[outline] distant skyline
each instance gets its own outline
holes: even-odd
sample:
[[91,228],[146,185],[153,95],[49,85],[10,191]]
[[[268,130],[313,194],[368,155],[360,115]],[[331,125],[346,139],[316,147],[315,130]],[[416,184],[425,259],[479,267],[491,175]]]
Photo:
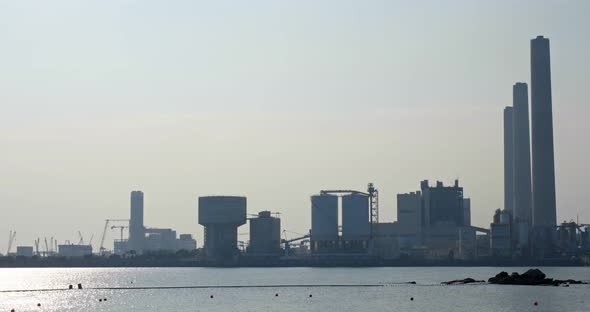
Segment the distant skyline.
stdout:
[[[341,188],[364,190],[370,181],[380,190],[381,222],[396,220],[396,194],[418,190],[421,179],[442,180],[447,184],[458,178],[471,202],[472,225],[488,227],[495,209],[503,207],[503,108],[512,104],[512,85],[519,81],[530,83],[530,40],[541,34],[550,39],[558,222],[577,218],[590,223],[585,191],[588,185],[590,149],[585,142],[590,131],[588,98],[584,91],[589,85],[590,26],[588,1],[422,1],[415,3],[396,1],[217,1],[61,1],[0,0],[0,141],[0,235],[17,230],[16,245],[32,245],[36,237],[76,241],[79,229],[87,240],[93,233],[96,250],[105,218],[129,218],[129,192],[140,189],[145,195],[145,224],[193,234],[201,247],[203,228],[197,224],[197,197],[205,195],[247,195],[249,214],[265,210],[281,213],[283,229],[304,233],[311,225],[309,197],[322,189]],[[7,239],[0,239],[0,254],[6,251]],[[112,231],[107,247],[117,235]]]

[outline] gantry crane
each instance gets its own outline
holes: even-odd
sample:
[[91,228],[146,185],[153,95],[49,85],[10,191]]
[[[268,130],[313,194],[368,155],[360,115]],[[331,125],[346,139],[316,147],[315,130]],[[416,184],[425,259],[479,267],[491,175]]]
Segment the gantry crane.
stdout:
[[84,243],[84,241],[81,231],[78,231],[79,241],[78,245],[83,245]]

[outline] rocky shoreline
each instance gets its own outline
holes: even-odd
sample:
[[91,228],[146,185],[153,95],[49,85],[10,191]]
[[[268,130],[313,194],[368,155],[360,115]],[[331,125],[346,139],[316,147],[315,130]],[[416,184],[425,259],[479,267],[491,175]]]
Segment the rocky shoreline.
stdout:
[[560,280],[546,277],[545,273],[538,269],[530,269],[521,275],[516,272],[511,273],[513,274],[509,274],[506,272],[501,272],[495,276],[490,278],[488,281],[490,284],[511,285],[525,285],[534,286],[541,285],[554,286],[574,284],[588,284],[581,281],[569,279],[567,280]]
[[[590,284],[590,283],[572,279],[562,280],[550,278],[547,278],[545,273],[538,269],[528,269],[525,273],[521,274],[514,272],[512,274],[502,271],[495,276],[488,279],[488,284],[507,285],[517,285],[540,286],[558,286],[562,285],[567,287],[571,284]],[[463,279],[459,279],[440,283],[446,285],[460,285],[476,283],[486,283],[482,280],[476,280],[472,278],[467,278]]]

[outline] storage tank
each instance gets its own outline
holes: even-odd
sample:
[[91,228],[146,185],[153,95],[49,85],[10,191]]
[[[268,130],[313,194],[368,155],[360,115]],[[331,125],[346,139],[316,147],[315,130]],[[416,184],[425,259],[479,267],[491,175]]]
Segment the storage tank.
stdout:
[[246,223],[246,212],[247,202],[246,197],[234,196],[206,196],[204,197],[199,197],[198,214],[199,224],[232,224],[241,225]]
[[205,239],[204,246],[207,256],[213,258],[225,258],[233,256],[238,253],[237,242],[237,228],[246,223],[246,212],[247,206],[246,197],[232,196],[206,196],[198,198],[198,217],[199,223],[205,227],[204,236]]
[[248,248],[248,253],[259,254],[276,254],[280,253],[281,228],[280,223],[280,219],[272,216],[270,211],[263,211],[259,213],[257,218],[250,219],[250,242]]
[[369,196],[362,194],[350,194],[342,197],[342,240],[368,240],[370,231],[369,222]]
[[338,240],[338,197],[336,196],[325,194],[320,195],[315,195],[311,197],[311,211],[312,219],[311,240],[316,241],[334,241]]

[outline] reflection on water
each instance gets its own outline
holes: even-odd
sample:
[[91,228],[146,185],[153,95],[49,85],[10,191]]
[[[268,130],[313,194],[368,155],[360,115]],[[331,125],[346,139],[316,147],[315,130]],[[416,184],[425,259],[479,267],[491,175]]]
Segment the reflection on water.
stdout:
[[[569,287],[542,287],[479,285],[457,286],[439,286],[440,282],[463,277],[486,279],[501,270],[524,272],[524,268],[248,268],[226,269],[200,268],[169,268],[81,269],[0,269],[0,290],[65,289],[70,285],[83,284],[84,289],[38,292],[0,292],[0,311],[9,311],[13,308],[17,311],[367,311],[535,311],[587,311],[588,302],[586,297],[590,290],[590,285],[576,285]],[[382,287],[286,287],[230,288],[156,289],[137,289],[121,290],[92,288],[165,286],[169,287],[192,286],[247,285],[251,286],[288,285],[317,285],[321,284],[382,284]],[[572,278],[590,281],[590,268],[541,268],[548,276],[563,279]],[[418,285],[404,284],[414,280]],[[532,304],[538,300],[538,307]]]

